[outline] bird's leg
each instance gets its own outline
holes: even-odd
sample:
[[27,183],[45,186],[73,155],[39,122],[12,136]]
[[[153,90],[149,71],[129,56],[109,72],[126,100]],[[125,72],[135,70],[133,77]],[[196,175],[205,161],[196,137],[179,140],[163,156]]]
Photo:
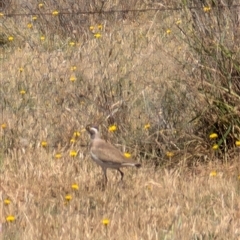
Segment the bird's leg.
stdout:
[[121,176],[121,182],[123,180],[124,174],[120,169],[116,169],[120,172]]
[[107,168],[102,168],[104,175],[104,184],[106,185],[108,180],[107,177]]

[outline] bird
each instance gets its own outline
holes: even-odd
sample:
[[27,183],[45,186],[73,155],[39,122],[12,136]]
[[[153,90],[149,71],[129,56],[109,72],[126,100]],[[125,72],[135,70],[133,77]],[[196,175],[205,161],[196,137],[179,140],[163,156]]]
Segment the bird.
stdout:
[[96,163],[101,166],[104,175],[105,181],[106,184],[108,180],[107,177],[107,168],[116,169],[121,175],[121,181],[123,180],[124,174],[120,169],[120,168],[125,167],[135,167],[140,168],[141,164],[137,162],[136,162],[130,158],[126,158],[123,153],[114,146],[103,139],[101,139],[98,127],[89,125],[88,126],[87,124],[86,129],[90,135],[91,139],[90,148],[90,153],[92,160]]

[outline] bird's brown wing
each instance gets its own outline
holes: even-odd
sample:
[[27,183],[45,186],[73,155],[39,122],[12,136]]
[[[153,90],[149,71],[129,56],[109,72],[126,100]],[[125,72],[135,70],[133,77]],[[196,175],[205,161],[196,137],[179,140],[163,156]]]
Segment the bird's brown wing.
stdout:
[[116,147],[105,141],[101,139],[97,139],[99,140],[95,140],[93,145],[92,146],[91,150],[94,155],[98,156],[101,160],[101,161],[105,162],[124,163],[136,163],[130,158],[126,158]]

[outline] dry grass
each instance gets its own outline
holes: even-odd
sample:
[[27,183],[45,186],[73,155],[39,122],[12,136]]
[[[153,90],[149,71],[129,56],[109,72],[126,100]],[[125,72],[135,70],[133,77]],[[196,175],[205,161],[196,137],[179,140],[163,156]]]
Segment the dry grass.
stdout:
[[[233,166],[203,166],[190,170],[167,170],[161,169],[155,170],[152,166],[144,164],[140,170],[130,169],[125,169],[125,179],[122,185],[118,183],[119,177],[116,171],[108,171],[109,179],[109,184],[105,191],[101,190],[99,183],[102,179],[102,173],[99,167],[90,161],[89,157],[79,158],[67,158],[55,159],[43,149],[34,152],[28,151],[24,154],[20,151],[11,157],[5,157],[1,175],[1,200],[0,207],[1,211],[2,235],[3,239],[136,239],[237,239],[240,233],[239,212],[239,190],[240,184]],[[5,222],[5,217],[10,214],[16,216],[16,221],[12,223]],[[213,170],[217,169],[217,175],[212,177],[208,174]],[[3,204],[3,199],[10,199],[11,203],[7,206]],[[108,227],[102,224],[102,219],[109,219]],[[74,191],[71,187],[75,182],[80,188]],[[73,199],[68,202],[64,199],[68,193]]]
[[[133,13],[126,19],[118,14],[106,16],[102,16],[103,21],[93,16],[78,26],[80,15],[65,15],[60,18],[50,15],[45,16],[40,14],[38,19],[34,21],[24,16],[1,19],[1,27],[4,31],[2,43],[8,42],[1,49],[0,128],[0,238],[5,239],[166,239],[240,239],[239,204],[239,169],[236,148],[231,156],[231,162],[220,163],[222,145],[213,153],[212,145],[223,141],[223,139],[209,139],[209,134],[216,128],[206,126],[206,135],[203,129],[198,135],[198,118],[191,122],[198,112],[203,113],[212,99],[207,99],[201,90],[199,57],[189,46],[193,38],[189,12],[185,9],[175,12],[161,12]],[[123,183],[119,183],[119,176],[115,170],[108,170],[109,183],[105,191],[101,187],[102,173],[100,168],[91,161],[88,152],[89,137],[83,130],[88,123],[99,124],[104,138],[114,143],[123,151],[129,152],[144,166],[140,169],[124,169],[125,176]],[[55,3],[50,3],[39,10],[30,0],[28,7],[38,11],[52,11]],[[142,3],[134,0],[124,2],[123,8],[131,4],[142,8]],[[117,131],[112,133],[108,131],[108,127],[116,123]],[[106,4],[107,9],[114,9],[115,5],[110,1]],[[76,157],[70,157],[70,151],[76,151]],[[77,184],[79,190],[72,189],[72,184]],[[92,4],[85,6],[87,10],[92,10]],[[7,217],[11,215],[16,219],[12,222]],[[102,224],[104,219],[110,220],[107,225]],[[198,162],[208,160],[205,165]],[[90,25],[94,26],[94,31],[89,29]],[[95,37],[96,32],[100,34],[100,38]],[[13,36],[12,41],[7,40],[9,36]],[[56,154],[60,154],[61,158],[56,158]],[[66,195],[72,199],[66,201]]]

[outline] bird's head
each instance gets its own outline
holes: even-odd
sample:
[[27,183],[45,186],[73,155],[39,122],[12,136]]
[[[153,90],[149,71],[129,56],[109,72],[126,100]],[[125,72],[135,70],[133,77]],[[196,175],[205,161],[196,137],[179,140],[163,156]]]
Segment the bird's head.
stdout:
[[91,139],[99,138],[100,136],[98,127],[90,125],[88,125],[87,124],[86,129],[89,133],[91,137]]

